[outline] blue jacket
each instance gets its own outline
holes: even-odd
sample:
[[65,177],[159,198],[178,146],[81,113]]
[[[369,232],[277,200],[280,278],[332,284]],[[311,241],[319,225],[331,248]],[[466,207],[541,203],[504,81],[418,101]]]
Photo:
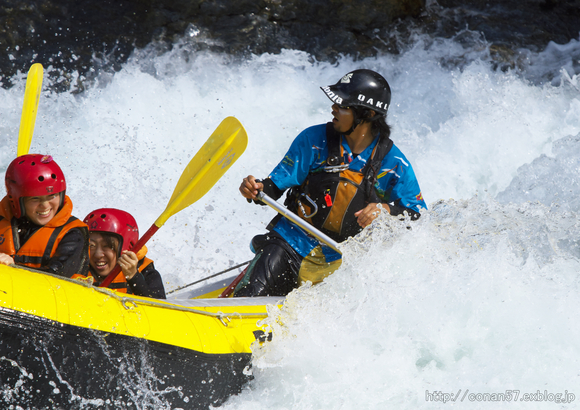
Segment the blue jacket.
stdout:
[[[299,134],[293,142],[285,156],[272,172],[269,177],[276,186],[282,191],[302,184],[309,173],[325,165],[328,154],[328,148],[326,138],[326,124],[320,124],[306,129]],[[411,209],[416,212],[420,212],[420,207],[427,209],[426,204],[422,197],[420,188],[411,165],[399,149],[394,144],[382,162],[375,186],[376,193],[383,202]],[[282,218],[274,227],[274,231],[278,232],[303,258],[321,243],[286,218]],[[365,165],[378,141],[378,137],[358,156],[352,159],[352,152],[345,138],[342,138],[342,145],[349,161],[349,168],[355,171],[360,171]],[[321,246],[328,262],[339,259],[341,255],[326,246]]]

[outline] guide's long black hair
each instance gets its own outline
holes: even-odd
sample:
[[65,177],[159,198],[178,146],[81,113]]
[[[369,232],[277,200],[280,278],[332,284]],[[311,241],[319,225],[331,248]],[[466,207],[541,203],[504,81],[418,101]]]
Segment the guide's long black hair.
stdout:
[[383,115],[376,112],[374,116],[371,116],[371,109],[363,107],[352,107],[354,121],[353,126],[350,131],[351,133],[361,122],[367,122],[371,123],[371,131],[373,136],[376,136],[380,134],[382,138],[390,138],[391,128],[386,122],[386,115]]

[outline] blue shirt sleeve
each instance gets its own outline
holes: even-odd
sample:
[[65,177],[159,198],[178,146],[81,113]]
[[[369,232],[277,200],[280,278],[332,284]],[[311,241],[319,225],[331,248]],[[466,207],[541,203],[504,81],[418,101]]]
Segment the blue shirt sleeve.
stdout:
[[328,150],[326,142],[326,125],[322,124],[307,128],[296,137],[283,159],[274,169],[270,175],[271,179],[280,190],[285,190],[294,186],[298,186],[302,184],[310,172],[324,164],[328,155]]
[[375,188],[379,196],[384,202],[393,203],[420,212],[420,207],[427,210],[427,205],[423,199],[420,188],[413,169],[410,163],[399,149],[394,144],[390,151],[384,159],[378,175],[378,180]]

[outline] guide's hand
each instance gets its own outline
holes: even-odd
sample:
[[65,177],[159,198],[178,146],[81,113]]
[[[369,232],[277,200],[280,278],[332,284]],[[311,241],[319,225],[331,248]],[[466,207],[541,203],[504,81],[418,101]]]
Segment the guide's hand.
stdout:
[[359,211],[355,212],[354,216],[356,217],[359,225],[363,228],[371,224],[373,220],[377,218],[384,209],[388,214],[390,210],[388,204],[374,203],[369,203],[366,207]]
[[259,191],[263,189],[264,185],[260,182],[256,182],[256,178],[250,174],[248,177],[244,178],[241,185],[240,184],[239,190],[243,197],[250,199],[256,199]]

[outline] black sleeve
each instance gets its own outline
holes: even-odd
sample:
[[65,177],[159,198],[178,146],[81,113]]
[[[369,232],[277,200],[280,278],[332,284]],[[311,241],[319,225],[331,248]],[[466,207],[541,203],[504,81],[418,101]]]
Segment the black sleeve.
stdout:
[[88,229],[84,227],[72,228],[64,237],[63,237],[58,246],[54,255],[49,259],[47,264],[38,269],[69,278],[76,273],[87,276],[89,268],[88,245]]
[[264,186],[263,191],[263,192],[272,198],[276,200],[280,198],[283,194],[285,190],[280,190],[270,178],[267,178],[261,181]]
[[153,263],[151,263],[141,272],[137,272],[134,277],[128,280],[127,281],[132,293],[136,295],[160,299],[166,299],[166,296],[161,276],[155,268]]
[[409,215],[412,221],[419,219],[420,215],[420,213],[413,210],[400,205],[400,200],[398,200],[393,203],[387,203],[388,206],[389,204],[390,211],[390,215],[395,216],[402,215],[406,211]]
[[[284,191],[279,189],[273,182],[270,178],[267,178],[263,180],[256,180],[262,183],[264,187],[262,191],[267,195],[275,200],[279,199],[283,195]],[[263,202],[258,200],[254,200],[254,203],[261,205],[267,205]]]

